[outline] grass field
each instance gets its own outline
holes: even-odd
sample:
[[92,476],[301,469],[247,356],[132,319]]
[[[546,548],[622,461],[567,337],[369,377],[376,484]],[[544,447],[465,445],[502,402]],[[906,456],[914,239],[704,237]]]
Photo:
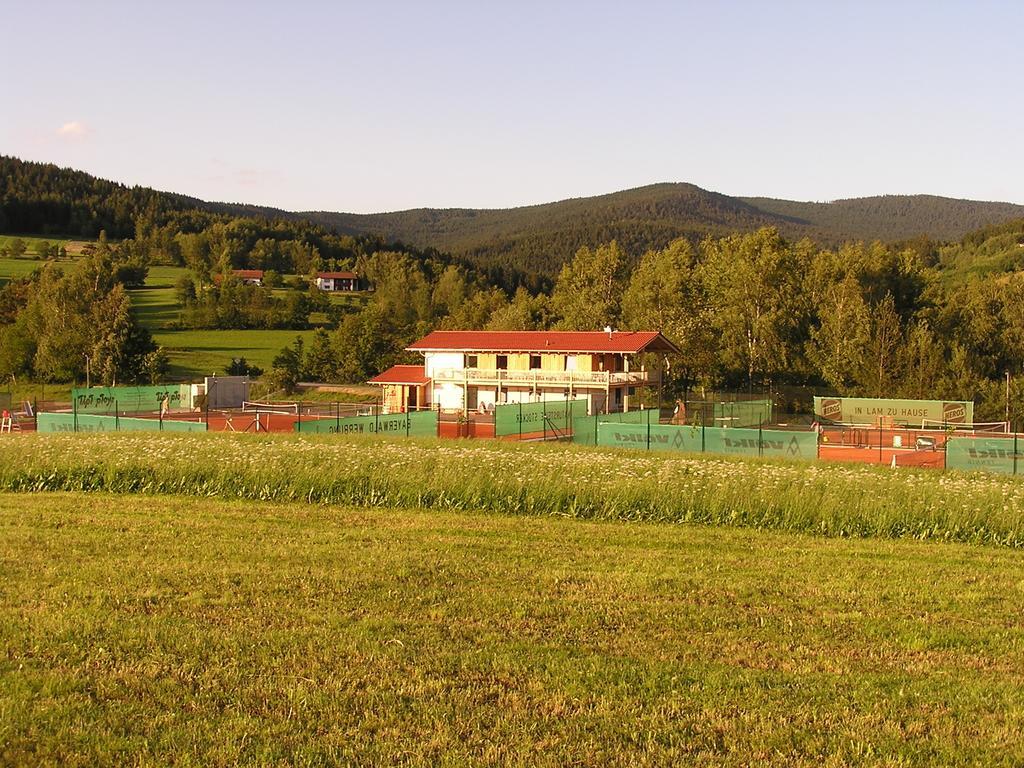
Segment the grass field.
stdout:
[[0,762],[13,765],[546,765],[1009,766],[1024,762],[1024,638],[1020,611],[1024,564],[1014,550],[951,544],[839,540],[734,529],[399,510],[94,494],[0,495]]
[[183,330],[179,331],[158,331],[153,334],[155,342],[167,349],[171,362],[171,378],[194,379],[213,374],[223,375],[226,367],[234,357],[244,357],[248,363],[256,365],[266,371],[270,370],[273,358],[286,346],[294,342],[296,336],[301,336],[307,343],[312,339],[313,331],[275,330]]
[[145,287],[130,291],[137,318],[152,332],[155,341],[167,349],[171,362],[171,376],[180,379],[194,379],[214,373],[223,375],[226,366],[236,357],[243,357],[250,363],[269,371],[274,357],[299,335],[308,342],[312,337],[313,331],[239,330],[166,330],[164,326],[178,319],[180,309],[175,294],[174,286],[179,278],[189,272],[184,267],[152,266]]
[[[0,258],[0,286],[12,279],[27,277],[36,270],[42,268],[46,262],[37,259],[21,257],[23,258]],[[55,262],[65,268],[70,267],[73,263],[73,259],[68,259]]]
[[183,434],[133,432],[84,435],[25,435],[0,442],[0,490],[129,492],[388,507],[398,507],[594,519],[707,524],[813,533],[833,537],[868,537],[953,541],[1024,548],[1024,483],[1014,477],[837,464],[640,453],[549,444],[520,444],[497,441],[399,440],[362,436]]
[[68,247],[69,243],[87,242],[87,239],[76,239],[60,236],[11,235],[0,235],[0,249],[8,246],[10,242],[19,239],[25,243],[27,252],[34,254],[38,245],[45,242],[54,245]]

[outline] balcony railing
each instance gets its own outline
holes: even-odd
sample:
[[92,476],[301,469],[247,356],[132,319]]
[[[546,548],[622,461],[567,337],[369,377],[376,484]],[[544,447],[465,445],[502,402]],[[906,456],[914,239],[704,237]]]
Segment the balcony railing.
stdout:
[[619,384],[644,385],[656,380],[647,371],[613,372],[558,371],[534,370],[496,370],[461,368],[443,368],[434,370],[431,377],[436,382],[466,382],[475,384],[540,385],[556,385],[586,387],[602,387]]

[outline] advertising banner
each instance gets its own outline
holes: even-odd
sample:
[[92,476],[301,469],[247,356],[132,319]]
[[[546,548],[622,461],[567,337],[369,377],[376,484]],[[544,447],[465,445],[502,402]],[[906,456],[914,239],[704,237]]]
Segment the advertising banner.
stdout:
[[847,424],[863,424],[870,425],[890,421],[894,424],[910,426],[920,426],[926,421],[933,425],[974,423],[974,403],[967,401],[912,400],[840,397],[814,397],[814,412],[820,419]]

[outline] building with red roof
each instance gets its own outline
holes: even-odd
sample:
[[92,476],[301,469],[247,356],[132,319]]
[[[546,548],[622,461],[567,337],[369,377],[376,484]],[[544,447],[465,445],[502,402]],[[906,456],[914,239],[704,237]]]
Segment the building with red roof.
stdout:
[[423,366],[397,365],[368,382],[382,387],[384,406],[390,412],[426,406],[462,413],[491,411],[497,404],[586,398],[590,413],[629,410],[629,399],[639,388],[660,385],[660,366],[648,371],[647,363],[680,350],[658,331],[434,331],[406,348],[423,355]]
[[[264,274],[263,270],[237,269],[233,269],[230,274],[244,283],[242,284],[251,285],[262,286],[263,282]],[[221,274],[213,274],[213,279],[215,283],[220,283],[222,279]]]
[[352,292],[360,290],[360,280],[357,273],[345,271],[339,272],[322,272],[318,273],[315,279],[315,286],[321,290],[331,292],[336,291],[347,291]]

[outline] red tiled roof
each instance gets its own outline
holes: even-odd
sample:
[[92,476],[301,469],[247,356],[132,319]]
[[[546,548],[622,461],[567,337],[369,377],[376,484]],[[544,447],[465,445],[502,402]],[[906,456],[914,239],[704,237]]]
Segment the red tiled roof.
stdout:
[[603,353],[634,354],[642,352],[679,352],[677,348],[658,331],[615,332],[595,331],[570,332],[564,331],[434,331],[407,348],[411,351],[514,352]]
[[322,272],[317,274],[317,278],[328,279],[357,279],[358,275],[353,272]]
[[376,376],[370,379],[367,383],[376,384],[389,384],[422,385],[428,384],[431,380],[426,376],[423,365],[396,365]]
[[232,274],[243,279],[262,279],[265,273],[261,270],[253,270],[238,269],[232,270]]

